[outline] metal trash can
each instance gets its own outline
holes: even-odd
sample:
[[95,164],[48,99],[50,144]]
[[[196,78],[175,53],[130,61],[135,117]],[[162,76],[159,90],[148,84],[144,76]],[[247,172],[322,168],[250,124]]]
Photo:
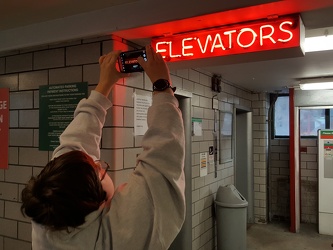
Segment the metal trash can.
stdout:
[[247,209],[248,203],[245,198],[241,195],[234,185],[228,185],[226,186],[220,186],[217,191],[215,203],[216,204],[217,236],[217,250],[247,250]]

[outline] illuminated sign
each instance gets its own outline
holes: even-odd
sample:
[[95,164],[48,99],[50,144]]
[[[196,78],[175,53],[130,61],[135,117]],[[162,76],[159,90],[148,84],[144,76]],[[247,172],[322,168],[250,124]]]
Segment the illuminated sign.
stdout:
[[202,58],[240,54],[253,52],[273,50],[287,48],[300,47],[301,30],[300,25],[301,21],[299,16],[290,16],[280,18],[262,21],[258,21],[245,24],[245,23],[198,31],[166,37],[152,39],[152,46],[158,52],[168,61],[190,60]]

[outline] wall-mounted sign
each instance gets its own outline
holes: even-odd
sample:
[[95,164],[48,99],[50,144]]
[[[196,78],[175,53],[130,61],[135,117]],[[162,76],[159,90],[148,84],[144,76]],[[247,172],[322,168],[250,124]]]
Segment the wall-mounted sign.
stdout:
[[203,152],[205,153],[200,153],[200,177],[206,176],[208,171],[207,168],[208,168],[207,165],[207,152]]
[[148,128],[147,120],[147,116],[148,110],[152,103],[152,97],[150,96],[146,96],[134,94],[134,134],[137,135],[144,135]]
[[202,136],[202,119],[200,118],[192,118],[192,135],[195,136]]
[[59,137],[66,127],[72,121],[75,109],[78,103],[82,98],[86,98],[88,93],[88,85],[85,81],[84,83],[79,83],[55,85],[40,86],[39,91],[40,115],[39,113],[39,150],[52,151],[59,145]]
[[211,29],[202,30],[168,37],[164,37],[152,39],[152,46],[158,52],[168,61],[192,60],[195,59],[222,56],[281,49],[288,48],[300,47],[301,41],[302,23],[299,16],[289,16],[274,19],[270,19],[253,22],[238,24]]
[[1,89],[0,90],[0,136],[1,140],[0,147],[0,169],[7,169],[8,167],[8,158],[9,138],[9,89],[5,88]]

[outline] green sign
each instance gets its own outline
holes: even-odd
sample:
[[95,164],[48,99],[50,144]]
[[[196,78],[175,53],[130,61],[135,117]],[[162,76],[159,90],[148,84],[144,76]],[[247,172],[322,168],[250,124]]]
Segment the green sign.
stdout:
[[333,135],[333,131],[331,130],[329,131],[321,131],[321,135]]
[[53,151],[59,144],[59,137],[64,130],[68,125],[72,121],[75,109],[80,100],[87,97],[88,93],[88,85],[85,81],[84,83],[78,83],[55,85],[40,86],[39,91],[39,104],[40,108],[39,119],[39,150],[46,151]]

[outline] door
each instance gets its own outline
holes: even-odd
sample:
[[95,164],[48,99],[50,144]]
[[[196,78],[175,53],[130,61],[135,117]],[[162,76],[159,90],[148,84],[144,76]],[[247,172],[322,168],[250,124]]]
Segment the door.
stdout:
[[241,107],[236,106],[235,109],[236,116],[235,121],[235,179],[235,185],[237,189],[245,198],[248,202],[248,207],[247,211],[248,223],[254,223],[253,200],[253,169],[252,146],[253,148],[252,139],[252,112],[248,109]]

